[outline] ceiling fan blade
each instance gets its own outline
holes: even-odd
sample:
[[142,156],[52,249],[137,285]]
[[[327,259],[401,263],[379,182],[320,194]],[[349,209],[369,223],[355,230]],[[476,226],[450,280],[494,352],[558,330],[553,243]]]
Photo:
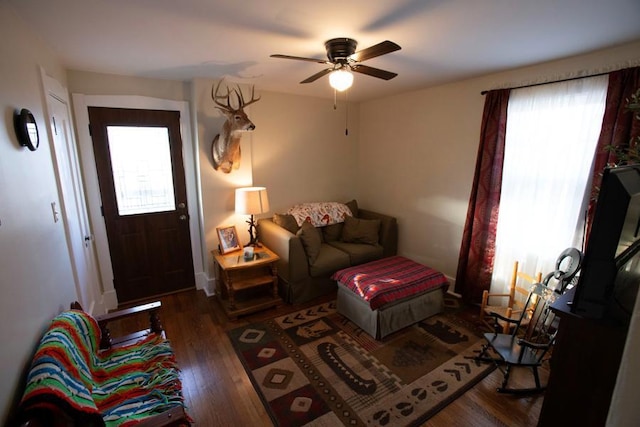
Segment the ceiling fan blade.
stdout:
[[387,40],[372,46],[364,49],[354,53],[349,57],[357,62],[359,62],[379,56],[396,51],[401,49],[401,47],[395,43]]
[[332,67],[321,71],[315,74],[300,82],[302,84],[314,82],[316,80],[333,71]]
[[320,59],[301,57],[287,55],[277,54],[272,54],[274,55],[270,55],[270,57],[275,58],[285,59],[298,60],[317,63],[324,64],[331,64],[329,61]]
[[386,80],[390,80],[397,76],[397,73],[395,73],[380,69],[358,64],[351,66],[352,71],[364,74]]

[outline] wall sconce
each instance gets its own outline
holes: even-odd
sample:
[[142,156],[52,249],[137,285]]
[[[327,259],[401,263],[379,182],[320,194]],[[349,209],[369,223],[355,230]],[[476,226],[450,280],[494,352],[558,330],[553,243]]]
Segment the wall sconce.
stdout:
[[254,215],[269,212],[269,203],[266,187],[244,187],[235,190],[235,210],[236,214],[245,215],[250,215],[250,219],[246,221],[249,225],[249,230],[250,240],[247,246],[260,246],[254,233],[256,226],[254,219]]

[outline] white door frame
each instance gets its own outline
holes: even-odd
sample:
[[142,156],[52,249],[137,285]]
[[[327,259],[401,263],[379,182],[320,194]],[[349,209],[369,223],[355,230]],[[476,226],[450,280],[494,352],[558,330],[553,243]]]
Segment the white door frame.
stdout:
[[90,228],[77,146],[75,139],[68,90],[55,79],[47,75],[45,70],[41,66],[40,71],[44,100],[44,108],[47,119],[47,133],[51,147],[51,153],[56,175],[60,206],[52,206],[55,219],[63,221],[78,301],[82,304],[84,310],[91,314],[95,310],[100,313],[105,311],[101,295],[102,287],[100,282],[92,233]]
[[187,190],[187,202],[190,219],[189,224],[196,285],[196,289],[206,289],[207,282],[204,270],[201,226],[201,206],[199,194],[199,182],[197,172],[197,146],[191,134],[189,106],[187,102],[139,96],[96,95],[72,94],[85,185],[90,216],[94,231],[99,264],[104,288],[105,303],[109,309],[117,307],[117,297],[113,283],[113,274],[104,219],[101,212],[101,201],[93,147],[89,127],[88,107],[129,108],[179,111],[181,131],[183,143],[183,157]]

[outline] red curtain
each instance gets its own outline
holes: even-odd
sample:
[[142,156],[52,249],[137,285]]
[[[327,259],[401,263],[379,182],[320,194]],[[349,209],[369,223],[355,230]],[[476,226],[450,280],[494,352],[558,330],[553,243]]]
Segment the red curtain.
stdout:
[[[626,110],[627,103],[630,98],[640,87],[640,67],[635,67],[609,73],[609,81],[603,123],[594,158],[594,168],[592,182],[591,194],[595,196],[602,180],[602,171],[607,164],[616,162],[614,154],[604,150],[607,145],[618,146],[628,145],[631,139],[640,135],[640,120],[634,120],[632,113]],[[587,237],[589,233],[595,207],[595,200],[591,200],[587,215]]]
[[473,183],[460,252],[456,280],[455,291],[461,295],[465,301],[473,303],[481,301],[483,291],[490,288],[495,252],[495,243],[502,178],[508,103],[510,89],[489,91],[486,96],[483,115],[480,140]]

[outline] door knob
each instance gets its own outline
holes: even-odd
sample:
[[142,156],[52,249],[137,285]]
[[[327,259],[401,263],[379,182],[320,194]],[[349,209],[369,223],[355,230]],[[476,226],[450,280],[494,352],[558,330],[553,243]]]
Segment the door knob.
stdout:
[[184,204],[186,203],[182,202],[178,204],[178,208],[183,209],[187,206]]
[[183,221],[185,221],[187,219],[187,215],[182,214],[182,215],[179,216],[179,219]]

